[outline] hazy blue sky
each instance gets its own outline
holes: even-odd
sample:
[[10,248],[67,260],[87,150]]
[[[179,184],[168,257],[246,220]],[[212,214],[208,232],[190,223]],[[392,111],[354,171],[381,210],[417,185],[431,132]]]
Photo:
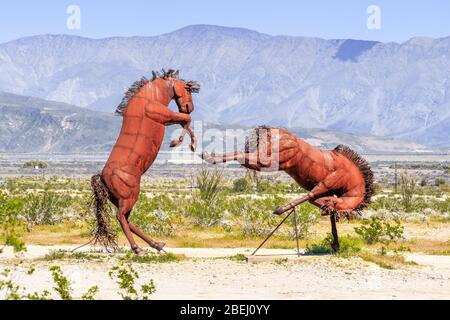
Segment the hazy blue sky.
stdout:
[[[15,0],[0,2],[0,43],[21,37],[47,33],[60,34],[64,33],[96,38],[115,36],[127,36],[138,35],[149,36],[169,32],[191,24],[212,24],[226,26],[243,27],[274,35],[282,34],[287,35],[312,36],[326,38],[347,38],[402,42],[414,36],[444,37],[450,35],[450,1],[442,0],[415,1],[409,0],[327,0],[302,1],[296,0],[228,0],[224,1],[188,0],[172,0],[168,1],[136,0],[119,1],[103,0],[77,0],[67,1],[46,0],[34,1]],[[81,8],[81,30],[68,30],[66,26],[67,17],[66,8],[73,3]],[[366,12],[367,7],[372,4],[381,7],[381,30],[369,30],[366,25],[366,21],[369,16]]]

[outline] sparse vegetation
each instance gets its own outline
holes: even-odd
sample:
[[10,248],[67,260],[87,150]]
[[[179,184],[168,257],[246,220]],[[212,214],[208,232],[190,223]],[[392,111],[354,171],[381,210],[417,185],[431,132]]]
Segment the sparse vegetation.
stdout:
[[233,185],[233,191],[238,192],[247,192],[251,190],[251,180],[248,176],[248,175],[243,176],[245,177],[239,178],[234,180]]
[[223,186],[223,180],[224,180],[222,171],[218,169],[213,169],[213,170],[203,167],[200,171],[199,175],[197,177],[197,187],[199,191],[198,194],[199,198],[207,203],[211,203],[216,200],[220,191]]
[[40,160],[31,160],[29,161],[28,161],[23,164],[23,168],[44,169],[48,168],[48,163],[44,161]]
[[[71,281],[64,275],[60,266],[54,265],[49,268],[53,282],[53,292],[46,290],[39,292],[27,293],[25,288],[15,283],[11,278],[11,270],[7,269],[3,270],[0,274],[0,292],[4,292],[4,300],[52,300],[56,298],[63,300],[94,300],[96,295],[99,291],[99,286],[96,285],[91,287],[79,298],[75,298],[73,290],[71,286]],[[140,277],[139,273],[135,270],[132,264],[125,264],[121,263],[112,267],[108,274],[111,279],[115,280],[119,287],[118,294],[125,300],[149,300],[150,295],[156,291],[155,286],[152,280],[144,284],[141,284],[138,289],[136,282]],[[34,273],[34,267],[27,272],[28,276]]]
[[88,261],[97,260],[101,260],[102,258],[99,254],[88,253],[80,251],[71,252],[66,250],[60,250],[62,249],[58,250],[53,250],[46,254],[42,259],[46,261],[52,261],[69,260]]
[[223,172],[217,169],[212,170],[205,167],[203,167],[197,177],[197,186],[198,190],[193,193],[192,198],[187,207],[187,212],[189,216],[197,226],[210,227],[219,224],[223,218],[224,214],[221,205],[224,199],[220,195],[223,185]]
[[[131,220],[151,236],[168,243],[169,247],[249,248],[257,246],[282,218],[271,214],[275,208],[290,201],[304,192],[296,183],[262,173],[255,176],[249,172],[231,179],[222,172],[204,168],[192,184],[189,179],[144,180],[140,199],[131,216]],[[344,222],[339,224],[341,250],[337,257],[356,257],[389,269],[413,265],[403,257],[409,252],[438,255],[449,255],[450,243],[439,238],[434,240],[426,239],[415,240],[414,235],[424,230],[437,230],[441,233],[450,220],[450,209],[449,184],[445,179],[435,184],[435,177],[418,177],[419,183],[400,180],[397,194],[392,191],[392,181],[381,182],[377,184],[378,193],[360,219],[348,223]],[[0,185],[0,252],[3,245],[14,246],[16,251],[25,250],[25,244],[83,244],[89,239],[89,219],[85,209],[90,196],[89,180],[85,178],[36,177],[5,178]],[[146,265],[161,263],[175,263],[188,259],[182,255],[150,253],[142,257],[129,254],[117,257],[88,252],[73,252],[61,250],[51,252],[45,256],[31,261],[37,264],[54,264],[64,260],[64,264],[93,263],[103,263],[112,259],[121,265],[110,274],[118,285],[122,297],[128,299],[149,299],[154,291],[152,283],[142,284],[129,268],[154,268]],[[307,254],[331,254],[331,237],[322,238],[330,228],[328,219],[320,216],[320,210],[311,204],[307,203],[297,208],[300,248],[307,248]],[[60,270],[53,269],[55,277],[48,278],[59,282],[46,291],[29,293],[8,278],[1,279],[2,293],[7,291],[10,299],[95,299],[97,291],[93,287],[82,296],[76,297],[71,288],[71,283]],[[295,247],[293,221],[289,219],[266,244],[265,248],[291,249]],[[227,259],[238,262],[246,261],[244,255],[235,255]],[[333,262],[346,264],[353,260],[333,259]],[[289,265],[283,260],[278,260],[279,265]],[[126,241],[121,233],[121,244]]]
[[143,231],[158,236],[170,236],[174,235],[177,221],[178,221],[181,214],[181,210],[177,210],[177,203],[168,196],[164,194],[156,196],[152,198],[147,197],[145,194],[142,194],[139,201],[135,207],[131,216],[131,220],[142,228]]
[[416,263],[411,261],[407,261],[402,255],[397,253],[391,254],[387,254],[387,252],[374,253],[372,252],[366,251],[359,255],[362,259],[368,262],[374,263],[382,268],[387,269],[393,270],[391,269],[396,269],[403,266],[411,265],[416,265]]
[[[362,249],[364,244],[362,240],[354,237],[346,236],[348,237],[340,237],[339,239],[340,247],[340,251],[336,254],[342,257],[354,256],[359,253]],[[327,234],[327,236],[322,240],[318,242],[314,242],[310,244],[308,244],[306,250],[306,254],[329,254],[334,253],[331,246],[333,239],[331,234]]]
[[112,279],[116,279],[116,283],[118,284],[120,290],[119,293],[123,300],[149,300],[150,295],[154,293],[156,290],[153,280],[152,280],[147,283],[143,284],[138,289],[136,282],[140,277],[137,271],[133,268],[132,264],[118,264],[120,265],[113,266],[109,273],[109,275]]
[[234,255],[228,258],[230,259],[230,260],[238,262],[243,262],[247,261],[247,259],[245,255],[241,254],[237,254],[235,255]]
[[19,219],[19,213],[23,206],[23,202],[19,199],[15,198],[10,198],[4,193],[0,191],[0,245],[12,246],[16,252],[22,251],[26,248],[24,243],[21,238],[22,230]]
[[406,172],[401,175],[400,182],[400,188],[402,203],[403,206],[405,211],[408,212],[412,211],[413,207],[413,202],[416,186],[416,179],[413,177],[408,176]]
[[128,252],[126,255],[120,258],[120,261],[124,262],[133,263],[142,263],[146,264],[161,263],[178,262],[187,259],[184,255],[178,255],[171,253],[158,254],[154,253],[150,253],[150,252],[143,256],[138,256]]
[[399,218],[395,218],[392,223],[387,221],[383,221],[379,218],[375,216],[371,216],[370,220],[365,219],[360,227],[355,227],[354,229],[355,233],[359,235],[366,243],[371,244],[382,241],[395,241],[403,238],[404,229]]
[[[62,300],[72,300],[74,299],[70,281],[62,272],[61,268],[55,265],[49,268],[52,278],[54,287],[53,288],[54,294],[47,290],[42,291],[42,292],[26,293],[26,289],[14,283],[10,276],[11,271],[8,269],[4,270],[0,275],[4,278],[0,280],[0,291],[5,290],[4,300],[52,300],[54,295],[56,295]],[[94,300],[95,296],[98,291],[98,286],[93,286],[78,299],[85,300]],[[26,273],[30,276],[34,271]]]

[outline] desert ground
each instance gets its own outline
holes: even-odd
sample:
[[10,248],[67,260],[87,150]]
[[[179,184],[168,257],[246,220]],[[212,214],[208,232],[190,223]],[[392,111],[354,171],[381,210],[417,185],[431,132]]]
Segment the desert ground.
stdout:
[[[450,295],[450,256],[415,254],[405,254],[406,260],[415,262],[397,269],[390,270],[358,258],[341,258],[327,255],[321,256],[296,256],[295,250],[281,249],[263,249],[249,261],[236,261],[231,258],[238,254],[251,255],[252,249],[228,249],[172,248],[168,252],[185,255],[185,259],[179,262],[136,264],[135,268],[140,274],[140,281],[154,280],[156,289],[152,299],[314,299],[448,299]],[[119,299],[117,283],[108,276],[108,270],[114,265],[116,257],[106,254],[101,261],[39,261],[51,250],[61,249],[70,250],[73,246],[44,247],[40,246],[29,246],[27,253],[14,258],[4,253],[0,259],[0,268],[16,267],[12,276],[16,284],[27,287],[28,291],[50,290],[52,285],[49,267],[57,263],[70,280],[75,295],[80,295],[94,285],[99,285],[100,289],[95,299]],[[37,270],[31,275],[26,274],[31,266]]]
[[[48,169],[38,169],[25,166],[27,159],[3,156],[0,174],[0,286],[0,299],[64,299],[55,288],[71,291],[70,298],[79,299],[92,287],[98,286],[90,299],[123,299],[125,290],[119,286],[131,283],[138,291],[153,280],[154,288],[147,296],[152,299],[450,299],[450,186],[448,159],[441,162],[427,158],[399,163],[376,158],[373,164],[377,193],[370,206],[352,221],[342,221],[338,225],[341,242],[341,254],[332,254],[326,237],[330,230],[329,218],[320,216],[318,209],[307,203],[298,210],[300,256],[296,255],[296,242],[293,236],[294,225],[291,218],[254,257],[251,253],[282,218],[271,215],[274,208],[304,193],[287,176],[279,173],[255,175],[236,166],[217,168],[189,165],[156,165],[143,179],[141,198],[130,218],[153,238],[167,243],[166,253],[157,254],[149,247],[147,256],[137,259],[130,252],[116,221],[112,222],[119,235],[120,251],[111,254],[89,245],[73,250],[91,239],[93,220],[88,208],[90,196],[89,176],[98,171],[102,161],[89,159],[80,163],[47,159]],[[203,190],[200,182],[210,182],[217,178],[219,182],[212,190]],[[122,279],[113,270],[122,270]],[[56,276],[54,267],[61,268]],[[145,243],[137,241],[144,248]]]

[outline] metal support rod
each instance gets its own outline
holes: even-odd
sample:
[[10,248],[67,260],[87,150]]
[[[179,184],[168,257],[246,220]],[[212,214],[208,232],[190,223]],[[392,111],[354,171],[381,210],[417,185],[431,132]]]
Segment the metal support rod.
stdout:
[[293,209],[294,215],[294,222],[295,234],[296,240],[297,252],[297,256],[300,257],[299,240],[298,227],[297,218],[297,214],[295,208]]
[[277,226],[266,238],[258,247],[252,254],[253,257],[257,252],[268,240],[279,228],[289,217],[295,210],[291,210],[286,216]]

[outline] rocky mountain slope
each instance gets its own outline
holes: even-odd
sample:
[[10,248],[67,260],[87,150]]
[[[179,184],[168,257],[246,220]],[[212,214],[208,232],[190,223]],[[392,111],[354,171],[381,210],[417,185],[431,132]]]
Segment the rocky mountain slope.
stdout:
[[[86,152],[110,152],[120,130],[121,118],[110,113],[94,111],[70,105],[63,103],[5,93],[0,93],[0,152],[65,152],[69,153]],[[291,130],[312,144],[324,148],[333,148],[338,144],[344,143],[361,152],[418,152],[429,151],[429,149],[419,144],[372,136],[349,134],[324,130],[291,128]],[[166,133],[162,149],[167,151],[171,139],[179,135],[180,126],[171,126]],[[204,134],[213,127],[223,133],[227,129],[246,129],[238,125],[224,126],[205,123],[202,130]],[[209,145],[210,141],[205,139],[203,146]],[[185,150],[188,143],[184,143]]]
[[47,35],[24,38],[0,45],[0,91],[63,102],[99,111],[112,111],[120,101],[123,93],[133,81],[144,75],[150,76],[152,69],[173,67],[181,69],[181,76],[202,82],[202,92],[196,97],[197,109],[193,117],[215,123],[254,126],[264,124],[321,129],[359,134],[399,138],[433,146],[450,147],[450,37],[438,39],[414,38],[404,43],[384,43],[346,39],[340,40],[268,35],[249,30],[203,25],[196,25],[155,37],[110,38],[97,40],[64,35]]

